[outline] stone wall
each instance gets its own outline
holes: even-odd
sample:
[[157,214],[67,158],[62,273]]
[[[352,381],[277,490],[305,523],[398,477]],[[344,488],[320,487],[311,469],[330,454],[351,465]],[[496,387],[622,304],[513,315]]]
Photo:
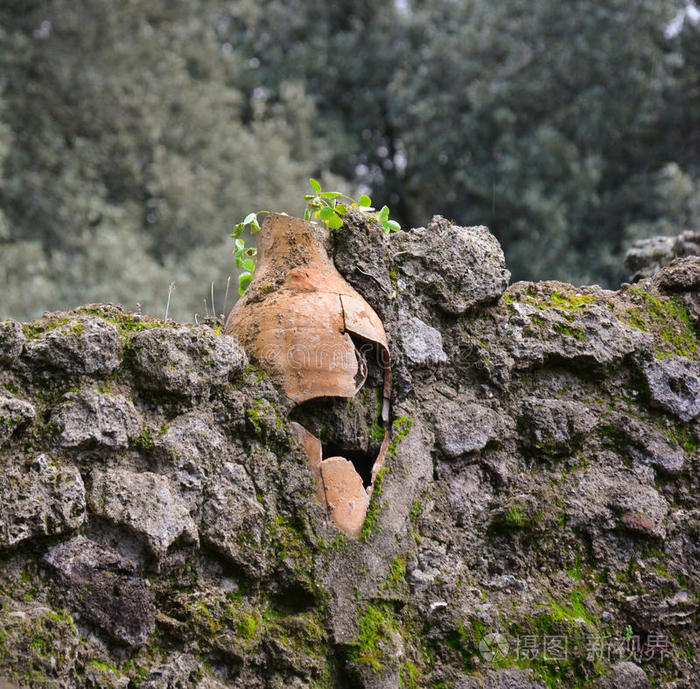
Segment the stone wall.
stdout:
[[291,406],[216,322],[194,325],[157,322],[108,305],[92,305],[30,323],[0,322],[0,602],[0,687],[111,688],[375,688],[533,689],[545,687],[693,688],[700,673],[694,617],[698,600],[700,513],[698,503],[700,258],[690,256],[619,292],[552,282],[511,284],[499,245],[485,228],[460,228],[436,216],[428,227],[386,236],[356,216],[332,242],[335,264],[383,319],[390,343],[394,378],[391,445],[359,539],[348,539],[331,523],[316,501],[310,472],[289,422]]

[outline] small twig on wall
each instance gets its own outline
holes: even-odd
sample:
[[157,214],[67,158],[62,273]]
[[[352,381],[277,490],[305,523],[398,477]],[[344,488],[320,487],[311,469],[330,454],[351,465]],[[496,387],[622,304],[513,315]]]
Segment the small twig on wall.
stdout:
[[175,288],[175,282],[170,282],[168,290],[168,294],[164,317],[164,320],[167,321],[168,319],[169,308],[171,300],[171,296]]
[[211,284],[211,299],[212,315],[215,319],[216,317],[215,301],[214,296],[214,281],[212,281]]
[[227,316],[226,309],[229,290],[231,278],[230,274],[227,279],[224,300],[222,316],[222,320],[224,324]]
[[204,298],[203,301],[205,312],[205,318],[208,318],[209,316],[208,304],[207,303],[206,298]]

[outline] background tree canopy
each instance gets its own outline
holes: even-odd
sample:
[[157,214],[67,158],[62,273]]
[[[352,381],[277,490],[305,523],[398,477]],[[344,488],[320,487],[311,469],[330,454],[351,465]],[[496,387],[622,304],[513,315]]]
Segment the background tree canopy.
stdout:
[[215,280],[219,312],[226,278],[233,270],[229,232],[247,211],[261,208],[301,213],[307,178],[312,175],[350,192],[369,191],[405,226],[421,225],[438,212],[462,224],[487,224],[503,243],[515,279],[558,279],[615,286],[623,279],[621,254],[632,238],[700,227],[700,11],[676,0],[502,0],[397,0],[393,3],[305,0],[134,0],[130,1],[4,0],[0,5],[0,316],[33,317],[48,309],[109,300],[161,314],[170,282],[177,282],[170,315],[187,320],[204,312],[203,300]]

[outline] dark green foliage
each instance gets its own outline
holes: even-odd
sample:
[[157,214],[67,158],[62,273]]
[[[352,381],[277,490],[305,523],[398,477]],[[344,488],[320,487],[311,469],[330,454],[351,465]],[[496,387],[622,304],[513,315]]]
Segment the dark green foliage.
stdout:
[[161,315],[170,283],[176,281],[170,312],[176,319],[202,315],[211,280],[216,282],[216,313],[221,312],[227,275],[236,272],[228,239],[234,222],[253,207],[302,214],[302,193],[309,175],[319,176],[325,187],[347,189],[353,197],[367,192],[389,204],[402,226],[422,225],[437,211],[463,224],[487,224],[503,243],[514,278],[557,278],[614,285],[623,277],[621,255],[629,239],[700,228],[700,131],[695,114],[699,108],[700,27],[687,20],[673,37],[663,32],[683,4],[672,0],[561,2],[415,0],[405,3],[221,0],[133,3],[12,1],[0,10],[0,315],[27,318],[48,309],[111,299]]
[[[113,3],[95,0],[78,5],[61,0],[50,3],[13,3],[0,9],[0,66],[5,86],[0,98],[0,156],[4,162],[0,189],[3,229],[0,238],[0,312],[14,316],[40,315],[43,310],[93,301],[120,301],[132,309],[137,301],[150,313],[163,314],[169,282],[176,281],[170,316],[190,320],[195,311],[204,316],[203,298],[209,294],[209,281],[217,280],[219,313],[227,275],[234,271],[228,236],[234,218],[247,208],[277,206],[300,212],[300,192],[310,172],[316,146],[309,132],[314,110],[300,83],[288,84],[283,101],[269,109],[245,92],[245,74],[252,71],[246,60],[220,35],[225,6],[214,2]],[[308,141],[303,159],[292,150],[298,142]]]

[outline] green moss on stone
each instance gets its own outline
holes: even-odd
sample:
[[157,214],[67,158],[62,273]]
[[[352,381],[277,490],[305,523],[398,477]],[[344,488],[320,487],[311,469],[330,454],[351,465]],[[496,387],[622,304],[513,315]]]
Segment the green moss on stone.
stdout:
[[35,339],[69,322],[70,320],[66,318],[56,320],[42,319],[22,324],[22,328],[25,336],[29,339]]
[[101,318],[116,325],[120,335],[124,339],[131,333],[164,326],[164,322],[143,317],[140,315],[128,312],[107,311],[95,308],[81,308],[79,312]]
[[368,541],[370,536],[377,525],[377,521],[380,508],[379,499],[382,492],[382,486],[384,478],[389,470],[389,467],[385,467],[378,472],[375,480],[373,490],[364,524],[360,533],[360,539],[364,541]]
[[526,303],[540,310],[553,309],[557,309],[567,311],[576,311],[585,310],[598,301],[596,297],[579,293],[572,291],[565,291],[561,289],[556,289],[549,295],[537,293],[531,286],[522,293],[518,292],[508,293],[504,294],[504,301],[508,304],[515,302]]
[[390,566],[389,572],[385,581],[380,584],[379,589],[383,591],[394,592],[399,592],[405,585],[406,563],[406,558],[402,554],[395,557]]
[[687,310],[678,297],[658,297],[637,288],[631,288],[628,293],[635,296],[639,305],[627,309],[624,319],[632,326],[649,333],[654,337],[655,345],[655,357],[662,358],[678,355],[694,358],[698,351],[698,344],[693,325]]
[[143,450],[148,451],[152,449],[154,445],[153,439],[150,431],[148,428],[144,428],[138,437],[134,441],[134,446]]
[[578,340],[583,339],[585,333],[583,328],[581,327],[570,326],[562,323],[555,323],[553,326],[554,330],[559,333],[564,335],[573,337]]
[[350,659],[355,662],[369,665],[373,671],[380,673],[393,658],[388,646],[395,637],[401,633],[400,626],[391,606],[383,603],[374,605],[370,604],[358,622],[358,634],[354,645],[349,654]]
[[408,435],[412,427],[413,419],[403,416],[395,419],[392,425],[392,437],[386,454],[391,457],[395,456],[399,445],[404,438]]

